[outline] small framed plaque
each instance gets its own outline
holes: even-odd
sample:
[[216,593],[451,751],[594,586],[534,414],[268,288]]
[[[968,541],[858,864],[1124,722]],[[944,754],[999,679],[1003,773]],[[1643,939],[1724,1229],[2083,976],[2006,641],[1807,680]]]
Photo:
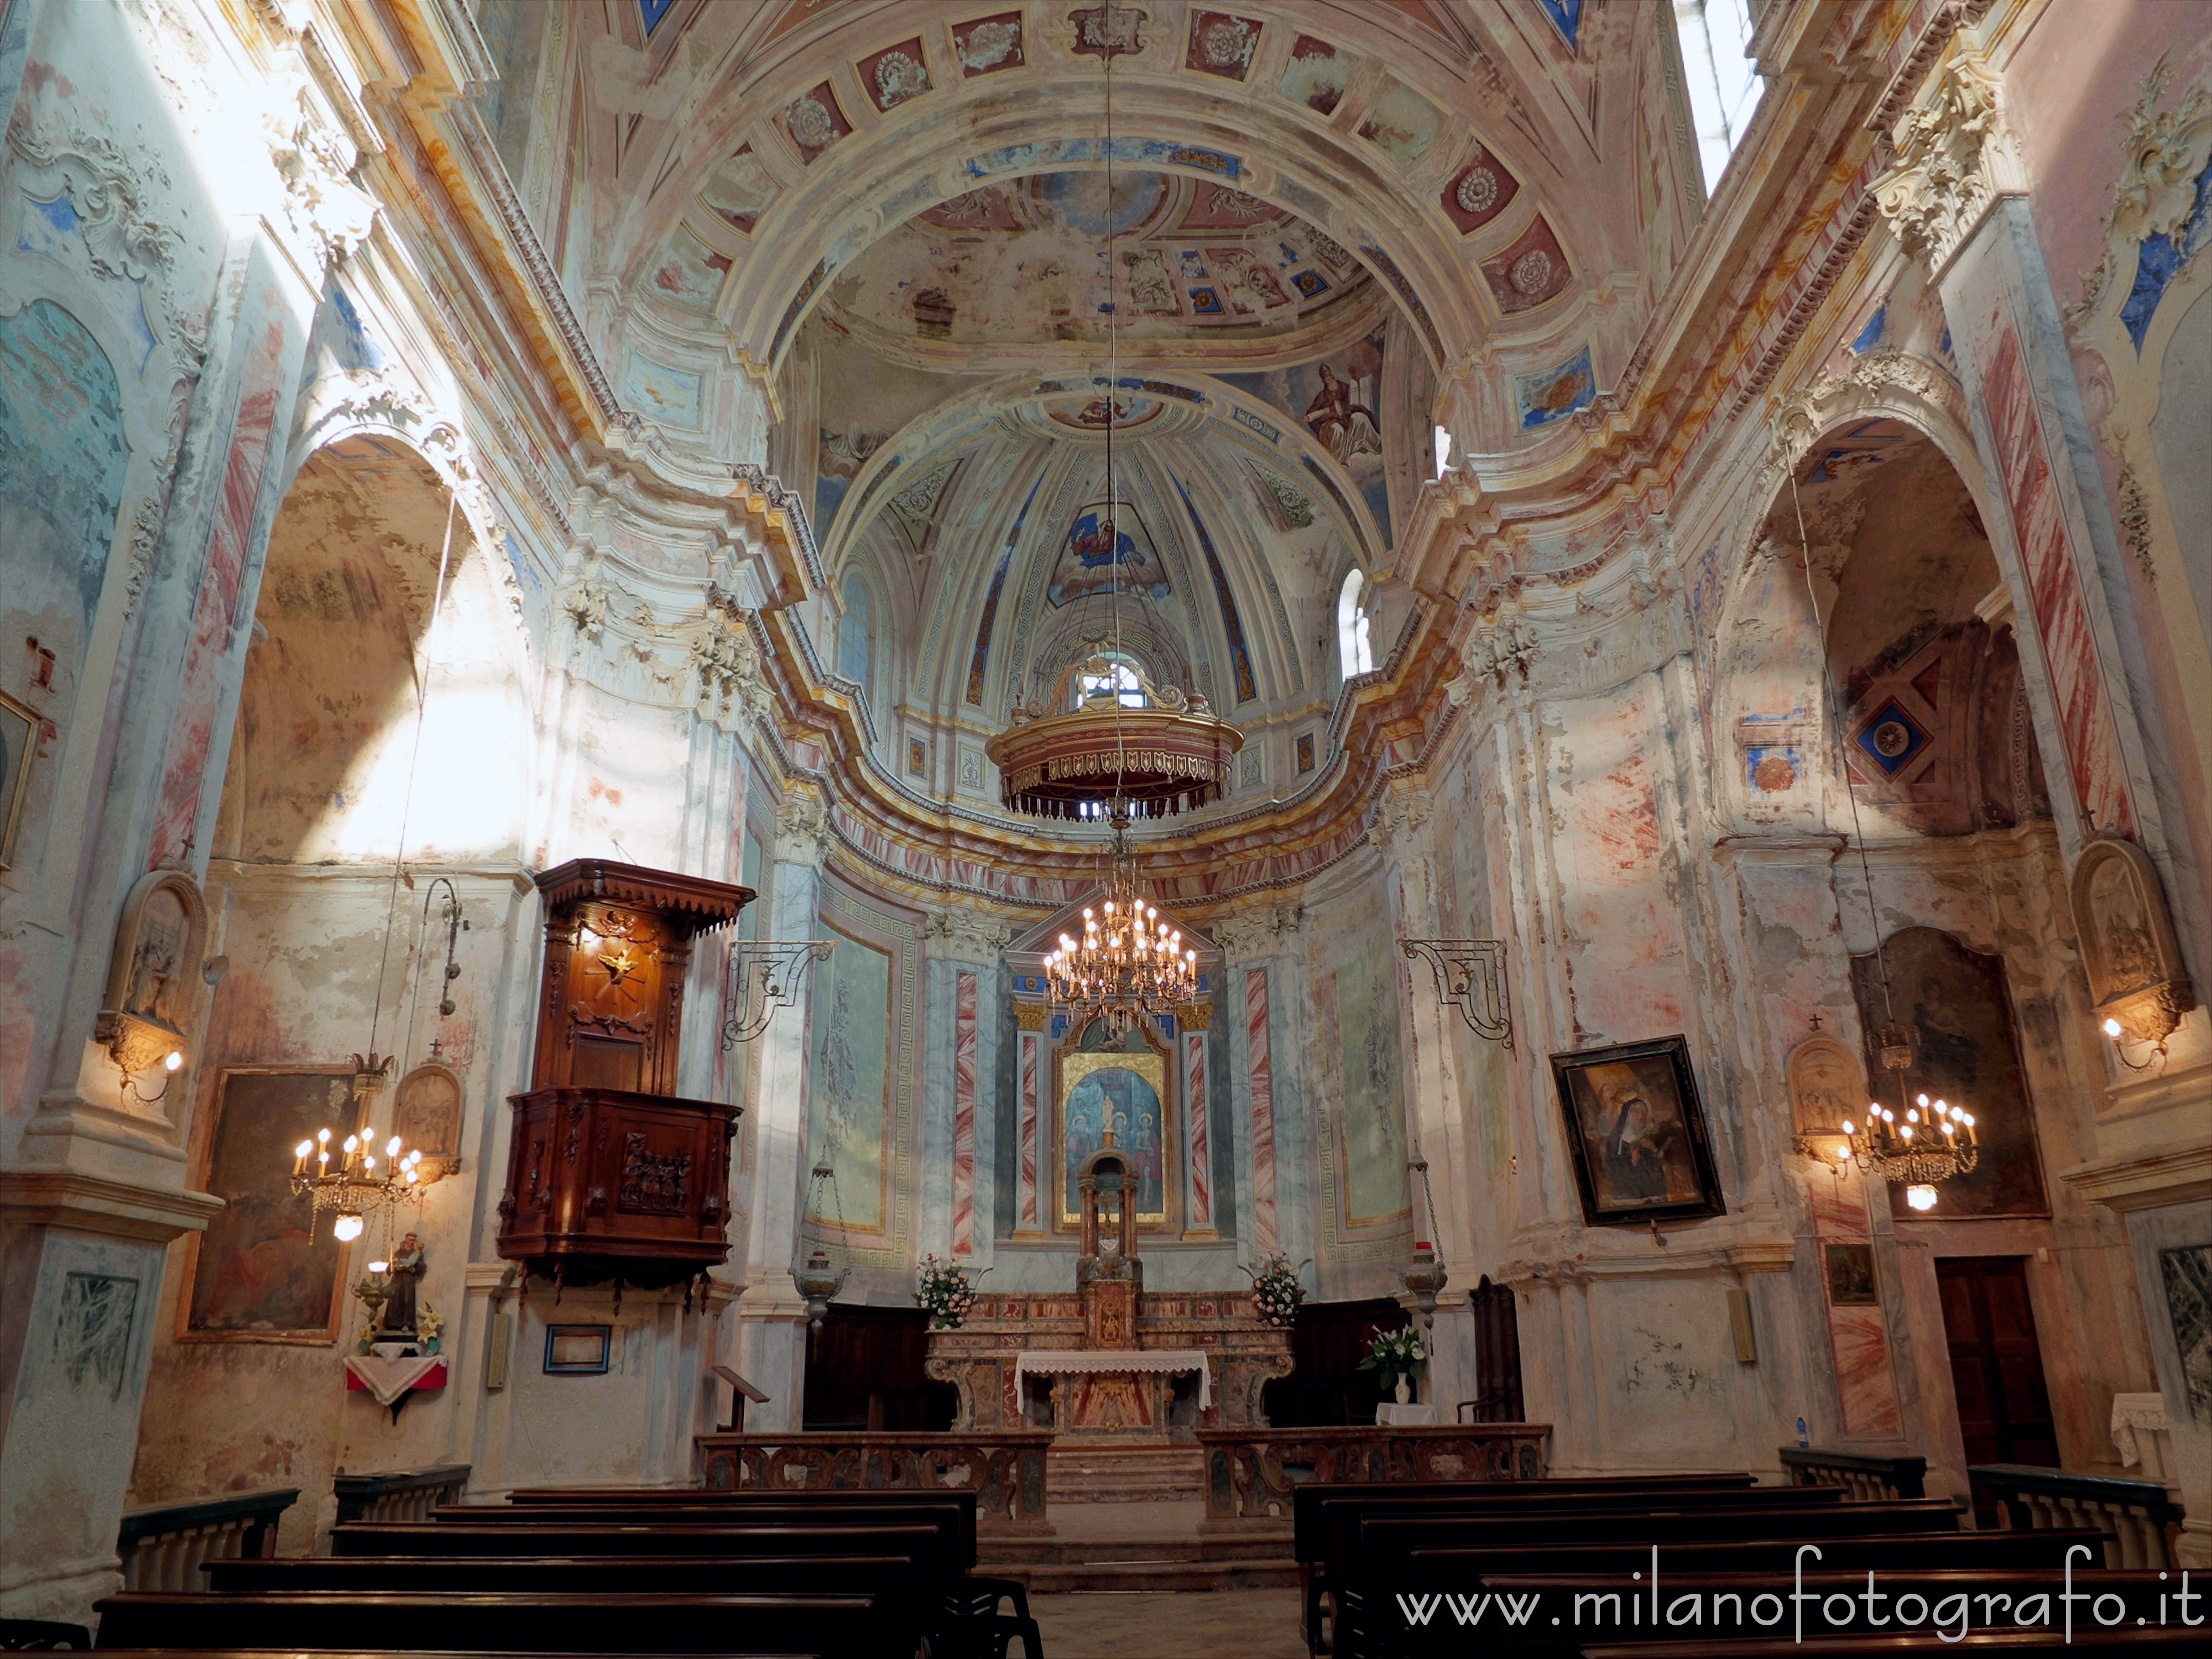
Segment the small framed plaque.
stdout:
[[605,1325],[563,1324],[549,1326],[543,1370],[547,1375],[603,1375],[609,1370],[612,1327]]

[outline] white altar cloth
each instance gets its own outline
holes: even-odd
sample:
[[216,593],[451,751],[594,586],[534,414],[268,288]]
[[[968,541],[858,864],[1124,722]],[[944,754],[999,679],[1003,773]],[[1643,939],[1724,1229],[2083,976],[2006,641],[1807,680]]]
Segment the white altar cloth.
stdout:
[[344,1367],[381,1406],[389,1407],[444,1365],[444,1358],[439,1354],[417,1355],[411,1357],[346,1356]]
[[1079,1373],[1198,1373],[1200,1379],[1200,1405],[1202,1410],[1211,1407],[1212,1391],[1208,1356],[1204,1350],[1024,1350],[1015,1359],[1015,1378],[1018,1395],[1026,1374],[1056,1375]]

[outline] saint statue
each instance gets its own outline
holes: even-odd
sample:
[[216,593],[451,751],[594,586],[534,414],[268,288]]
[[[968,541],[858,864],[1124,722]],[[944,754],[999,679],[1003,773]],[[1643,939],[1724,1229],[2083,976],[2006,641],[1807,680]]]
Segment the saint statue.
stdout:
[[380,1314],[380,1330],[390,1335],[413,1334],[416,1328],[418,1288],[424,1268],[424,1253],[417,1236],[410,1231],[393,1250],[389,1261],[389,1288]]

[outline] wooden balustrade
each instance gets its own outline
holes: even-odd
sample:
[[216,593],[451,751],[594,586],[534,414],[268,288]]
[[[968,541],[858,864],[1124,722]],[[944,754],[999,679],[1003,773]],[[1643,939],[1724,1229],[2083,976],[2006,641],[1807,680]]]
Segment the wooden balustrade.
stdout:
[[1291,1518],[1293,1492],[1308,1481],[1338,1483],[1534,1480],[1547,1474],[1549,1424],[1482,1423],[1452,1425],[1200,1431],[1198,1438],[1205,1457],[1206,1526],[1286,1525]]
[[1997,1499],[2002,1523],[2008,1529],[2097,1528],[2115,1534],[2115,1541],[2107,1547],[2106,1565],[2117,1568],[2169,1568],[2173,1566],[2173,1537],[2185,1513],[2160,1483],[2034,1466],[2001,1464],[1970,1467],[1969,1474]]
[[1866,1502],[1923,1498],[1926,1460],[1920,1456],[1859,1454],[1818,1447],[1784,1446],[1778,1450],[1787,1484],[1796,1486],[1840,1486],[1846,1490],[1850,1501]]
[[727,1433],[697,1436],[702,1483],[708,1490],[751,1489],[804,1491],[831,1489],[973,1491],[977,1496],[977,1528],[987,1533],[1048,1531],[1046,1453],[1054,1437],[1042,1430],[954,1432],[851,1432]]
[[338,1522],[427,1521],[439,1504],[459,1501],[471,1470],[471,1464],[432,1466],[421,1469],[337,1475],[334,1483]]
[[126,1510],[121,1520],[118,1545],[125,1590],[198,1590],[205,1587],[200,1565],[213,1559],[262,1559],[274,1554],[278,1519],[298,1498],[298,1488],[265,1490]]

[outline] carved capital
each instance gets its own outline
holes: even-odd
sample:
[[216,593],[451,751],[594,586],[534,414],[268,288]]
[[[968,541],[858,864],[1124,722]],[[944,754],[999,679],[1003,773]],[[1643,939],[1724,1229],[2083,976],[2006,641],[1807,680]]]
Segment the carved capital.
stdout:
[[702,718],[750,721],[767,714],[773,701],[763,675],[761,653],[741,611],[734,618],[710,607],[703,631],[693,639],[690,648],[697,678],[697,708]]
[[807,789],[794,787],[778,807],[774,841],[774,856],[776,861],[818,866],[825,860],[833,842],[827,804],[821,797]]
[[942,958],[981,963],[994,962],[1013,937],[1013,929],[998,916],[972,908],[961,907],[926,913],[921,930],[930,954]]
[[1999,77],[1978,54],[1963,49],[1950,57],[1923,87],[1914,105],[1901,116],[1893,133],[1897,161],[1873,185],[1876,204],[1905,252],[1939,275],[2001,197],[2025,192],[2026,175],[2019,145],[2002,118]]
[[349,176],[359,161],[355,143],[317,112],[304,82],[295,82],[275,103],[263,123],[270,160],[284,185],[283,214],[293,234],[319,271],[343,262],[369,236],[379,205],[374,198],[351,183]]
[[1370,838],[1387,861],[1420,856],[1428,851],[1425,833],[1431,818],[1431,803],[1426,793],[1409,782],[1395,781],[1387,789],[1370,825]]
[[1302,906],[1267,905],[1228,916],[1209,926],[1208,932],[1226,958],[1232,961],[1273,956],[1286,947],[1287,939],[1300,930],[1303,915]]

